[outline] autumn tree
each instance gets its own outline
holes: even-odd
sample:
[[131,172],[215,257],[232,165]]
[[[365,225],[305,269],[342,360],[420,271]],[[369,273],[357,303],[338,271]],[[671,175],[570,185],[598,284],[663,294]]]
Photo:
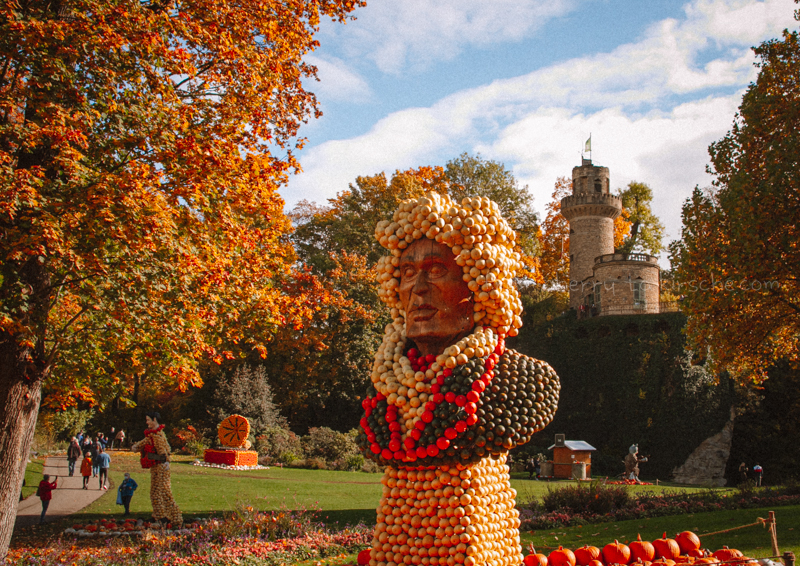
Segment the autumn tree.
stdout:
[[[623,213],[615,224],[615,249],[624,253],[646,253],[657,256],[664,250],[663,240],[664,226],[653,212],[651,206],[653,195],[652,189],[645,183],[631,181],[625,189],[618,189],[618,195],[622,198]],[[622,234],[622,242],[618,243],[618,234]]]
[[763,380],[770,365],[780,359],[796,367],[800,359],[800,286],[797,281],[800,269],[800,183],[797,173],[800,168],[800,44],[797,31],[786,30],[781,39],[766,41],[754,50],[758,59],[759,77],[746,91],[731,129],[725,137],[710,146],[710,172],[714,177],[713,186],[705,191],[697,188],[683,206],[682,239],[670,247],[677,291],[682,297],[682,306],[689,316],[687,331],[696,351],[710,352],[710,359],[717,367],[732,370],[743,379]]
[[285,324],[301,325],[325,295],[291,296],[293,249],[284,236],[291,228],[276,190],[298,166],[293,151],[303,143],[297,136],[299,125],[317,113],[316,100],[302,82],[313,79],[316,70],[301,59],[318,45],[313,37],[323,16],[343,22],[360,0],[162,2],[143,0],[86,0],[24,1],[0,0],[0,400],[0,451],[6,464],[0,470],[0,558],[6,553],[15,518],[20,483],[30,447],[43,385],[64,405],[74,401],[73,393],[96,402],[123,393],[133,374],[175,389],[200,384],[196,364],[202,359],[220,361],[246,351],[264,354],[270,334]]
[[565,217],[561,215],[561,199],[572,194],[572,181],[566,177],[559,177],[556,181],[551,200],[546,206],[546,216],[541,225],[538,236],[540,240],[541,251],[540,262],[541,273],[546,287],[567,289],[569,282],[569,224]]
[[[395,172],[389,180],[385,174],[361,177],[325,205],[301,201],[290,213],[296,228],[292,238],[302,263],[327,286],[332,297],[339,294],[350,306],[332,302],[318,311],[312,322],[300,329],[284,328],[279,330],[265,365],[276,399],[295,431],[303,433],[310,427],[325,424],[344,431],[357,425],[359,402],[368,381],[368,374],[374,352],[380,343],[383,327],[389,321],[387,311],[377,295],[374,266],[385,251],[374,238],[373,229],[379,221],[391,215],[402,201],[435,191],[457,198],[484,196],[493,198],[524,234],[536,234],[536,215],[530,207],[532,200],[525,187],[520,187],[510,172],[501,164],[464,154],[443,167],[422,167]],[[537,258],[526,253],[533,253],[539,244],[529,245],[523,241],[520,250],[530,266],[527,274],[531,279],[538,277]]]

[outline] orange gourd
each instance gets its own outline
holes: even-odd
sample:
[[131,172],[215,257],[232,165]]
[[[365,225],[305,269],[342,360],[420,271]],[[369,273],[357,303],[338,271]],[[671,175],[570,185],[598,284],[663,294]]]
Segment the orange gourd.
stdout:
[[525,566],[548,566],[548,558],[544,554],[536,553],[534,548],[531,544],[529,554],[525,556],[523,562]]
[[576,559],[574,554],[571,550],[563,548],[563,546],[559,546],[559,548],[551,552],[548,558],[548,566],[576,566]]
[[606,564],[618,564],[627,565],[630,560],[631,552],[628,546],[615,540],[615,541],[604,546],[602,553]]
[[601,560],[596,560],[598,559],[594,560],[593,560],[588,563],[587,566],[605,566]]
[[672,560],[680,554],[680,548],[677,542],[673,539],[667,538],[666,531],[663,535],[662,539],[653,540],[653,544],[656,558],[664,558]]
[[587,566],[594,560],[598,560],[601,555],[601,551],[598,547],[585,545],[583,547],[579,548],[574,551],[576,562],[578,566]]
[[643,541],[640,534],[637,534],[637,540],[630,543],[629,546],[632,560],[636,561],[637,560],[643,562],[651,562],[655,557],[655,550],[653,544],[648,541]]
[[684,554],[688,554],[690,551],[699,549],[701,545],[699,537],[694,533],[690,531],[684,531],[676,535],[675,539],[678,544],[680,549]]
[[223,446],[237,448],[245,446],[250,430],[250,425],[248,420],[243,416],[234,414],[228,417],[221,422],[218,428],[218,436]]
[[727,546],[723,546],[723,548],[714,552],[712,556],[718,560],[723,562],[738,559],[744,557],[740,550],[735,549],[731,549]]

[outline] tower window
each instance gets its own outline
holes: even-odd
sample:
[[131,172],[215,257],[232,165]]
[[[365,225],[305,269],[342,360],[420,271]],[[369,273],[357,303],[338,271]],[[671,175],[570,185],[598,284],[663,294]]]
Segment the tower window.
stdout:
[[597,309],[601,309],[601,292],[602,284],[598,283],[596,283],[594,287],[594,304]]
[[594,186],[595,190],[595,192],[600,193],[602,192],[602,182],[599,180],[595,180]]

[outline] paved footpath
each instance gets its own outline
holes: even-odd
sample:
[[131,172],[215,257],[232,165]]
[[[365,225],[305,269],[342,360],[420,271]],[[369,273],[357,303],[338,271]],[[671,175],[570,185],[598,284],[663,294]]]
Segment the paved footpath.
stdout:
[[[77,512],[90,504],[107,491],[98,489],[98,478],[90,477],[87,491],[82,489],[82,477],[79,470],[80,460],[76,463],[75,476],[69,477],[68,473],[68,464],[66,456],[51,456],[46,458],[43,473],[53,476],[58,475],[58,488],[52,492],[53,497],[51,501],[44,522],[54,521]],[[15,525],[15,529],[38,524],[41,513],[41,500],[34,494],[19,503]]]

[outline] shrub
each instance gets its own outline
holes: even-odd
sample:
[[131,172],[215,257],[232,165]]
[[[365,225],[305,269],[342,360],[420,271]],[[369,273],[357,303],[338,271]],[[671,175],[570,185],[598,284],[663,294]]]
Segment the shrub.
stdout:
[[[176,424],[172,429],[170,433],[169,440],[171,447],[173,451],[197,455],[195,451],[198,444],[205,445],[203,449],[207,447],[202,436],[193,425],[189,424],[188,419],[183,419]],[[190,443],[193,445],[192,448],[188,448]]]
[[275,461],[287,464],[299,458],[303,458],[304,456],[301,440],[293,432],[277,426],[268,428],[260,435],[256,437],[255,447],[259,455],[266,456]]
[[309,435],[302,437],[303,448],[308,458],[320,458],[330,462],[341,460],[352,454],[359,454],[360,452],[355,441],[355,435],[352,431],[347,434],[335,431],[326,427],[317,427],[309,429]]

